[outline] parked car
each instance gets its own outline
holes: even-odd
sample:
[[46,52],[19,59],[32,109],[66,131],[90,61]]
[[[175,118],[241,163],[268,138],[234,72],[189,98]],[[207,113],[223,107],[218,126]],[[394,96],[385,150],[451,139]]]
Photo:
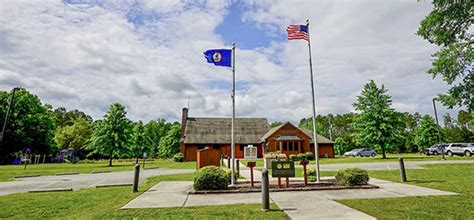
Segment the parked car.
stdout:
[[430,147],[425,149],[424,153],[428,156],[431,155],[438,155],[442,153],[444,149],[444,152],[446,152],[445,150],[448,146],[448,144],[435,144]]
[[448,156],[459,155],[472,156],[474,151],[474,144],[470,143],[451,143],[446,149],[446,153]]
[[370,156],[374,157],[376,154],[376,152],[374,150],[370,149],[354,149],[352,150],[345,153],[344,152],[344,156],[354,156],[352,157],[358,156],[362,157],[363,156]]

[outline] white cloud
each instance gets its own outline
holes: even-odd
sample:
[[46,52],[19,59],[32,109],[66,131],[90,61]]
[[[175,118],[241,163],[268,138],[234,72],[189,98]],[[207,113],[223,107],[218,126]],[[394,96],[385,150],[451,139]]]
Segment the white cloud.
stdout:
[[[60,1],[2,1],[0,11],[0,89],[7,90],[16,85],[27,88],[55,107],[63,106],[69,109],[80,109],[97,119],[103,116],[112,102],[120,102],[126,105],[131,118],[145,120],[161,117],[176,121],[180,116],[181,107],[187,106],[189,96],[192,116],[204,116],[217,117],[230,116],[230,88],[217,88],[208,82],[231,82],[231,72],[229,68],[217,67],[205,63],[202,52],[210,48],[229,47],[215,30],[224,20],[231,1],[152,1],[134,2],[110,1],[100,5],[80,4],[66,4]],[[311,99],[307,47],[304,41],[282,42],[278,41],[288,24],[303,22],[307,18],[311,18],[313,55],[318,113],[343,113],[351,111],[355,97],[370,78],[385,84],[394,100],[394,107],[398,110],[431,113],[431,97],[438,93],[446,91],[448,87],[440,80],[432,80],[425,72],[430,65],[429,58],[435,49],[414,34],[419,22],[431,7],[428,3],[362,1],[355,3],[346,1],[248,1],[243,19],[256,25],[275,38],[268,47],[249,50],[237,49],[236,81],[244,87],[237,90],[237,117],[266,117],[272,120],[295,122],[311,114]]]

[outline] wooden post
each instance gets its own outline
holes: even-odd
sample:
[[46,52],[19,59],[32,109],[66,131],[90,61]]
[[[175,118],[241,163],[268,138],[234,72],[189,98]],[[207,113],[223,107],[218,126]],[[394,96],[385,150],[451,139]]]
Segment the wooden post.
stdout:
[[281,177],[278,177],[278,188],[281,188]]
[[251,187],[254,187],[254,180],[253,171],[253,167],[250,168],[251,180]]
[[407,181],[406,174],[405,170],[404,161],[402,157],[399,158],[400,172],[401,182],[405,182]]
[[286,188],[289,188],[289,177],[286,177]]
[[306,165],[307,164],[303,165],[304,173],[304,183],[306,187],[308,185],[307,180],[307,169]]

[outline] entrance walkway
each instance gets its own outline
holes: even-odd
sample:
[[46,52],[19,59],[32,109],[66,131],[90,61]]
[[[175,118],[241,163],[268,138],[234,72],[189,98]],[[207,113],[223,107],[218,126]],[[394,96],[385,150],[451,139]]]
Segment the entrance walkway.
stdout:
[[[275,203],[293,219],[313,219],[317,216],[323,219],[375,219],[366,214],[336,202],[335,200],[344,199],[383,198],[414,196],[445,195],[453,195],[457,194],[429,188],[392,182],[373,178],[369,182],[380,187],[379,189],[335,190],[309,191],[283,192],[274,192],[270,193],[271,200]],[[218,194],[188,194],[188,191],[192,189],[192,182],[180,181],[182,182],[162,182],[156,185],[149,190],[128,203],[121,209],[181,207],[215,205],[236,204],[252,204],[261,203],[261,193],[240,193]]]

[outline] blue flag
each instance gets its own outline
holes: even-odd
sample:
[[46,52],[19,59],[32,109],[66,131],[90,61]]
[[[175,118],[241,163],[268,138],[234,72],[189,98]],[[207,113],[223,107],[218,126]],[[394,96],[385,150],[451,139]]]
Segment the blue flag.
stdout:
[[231,62],[232,54],[232,50],[228,49],[213,49],[211,50],[206,50],[208,51],[204,52],[205,58],[206,58],[208,63],[212,63],[217,66],[224,66],[231,67],[232,65],[232,60]]

